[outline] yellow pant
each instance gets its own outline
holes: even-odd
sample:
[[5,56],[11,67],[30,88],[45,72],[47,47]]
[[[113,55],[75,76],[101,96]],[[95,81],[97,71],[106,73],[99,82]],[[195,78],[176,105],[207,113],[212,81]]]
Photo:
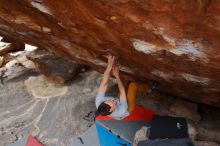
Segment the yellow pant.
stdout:
[[136,93],[139,92],[146,92],[148,88],[148,85],[146,84],[141,83],[131,82],[128,87],[127,98],[128,106],[128,110],[130,114],[132,113],[136,105]]

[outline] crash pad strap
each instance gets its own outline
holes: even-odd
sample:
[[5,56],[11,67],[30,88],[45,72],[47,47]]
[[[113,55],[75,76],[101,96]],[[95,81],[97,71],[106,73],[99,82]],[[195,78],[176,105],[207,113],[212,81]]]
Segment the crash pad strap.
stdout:
[[[152,119],[153,115],[157,114],[156,113],[152,111],[141,106],[137,105],[132,113],[133,114],[131,114],[123,119],[121,119],[127,121],[131,120],[135,120],[150,121]],[[108,116],[104,116],[98,115],[100,116],[96,117],[96,120],[115,120],[115,119]]]

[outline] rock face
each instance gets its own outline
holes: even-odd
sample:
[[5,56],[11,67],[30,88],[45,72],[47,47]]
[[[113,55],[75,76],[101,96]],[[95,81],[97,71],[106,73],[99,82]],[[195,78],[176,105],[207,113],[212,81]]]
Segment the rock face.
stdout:
[[34,62],[39,72],[43,74],[49,78],[53,81],[61,84],[66,82],[70,80],[77,75],[82,67],[82,66],[72,61],[66,60],[51,53],[45,50],[40,50],[38,49],[33,52],[32,52],[28,55],[28,59],[29,59]]
[[10,43],[8,44],[3,45],[5,46],[0,46],[0,55],[3,56],[7,54],[8,52],[15,51],[20,51],[25,49],[25,44],[23,43]]
[[1,67],[4,61],[4,57],[0,56],[0,67]]
[[68,59],[74,60],[80,63],[84,63],[99,71],[103,71],[106,64],[104,56],[109,53],[117,56],[123,74],[135,78],[146,80],[155,80],[159,81],[158,89],[162,91],[198,102],[204,103],[220,107],[220,63],[219,65],[220,57],[220,16],[220,0],[196,0],[198,1],[186,0],[177,1],[171,0],[147,0],[114,0],[108,1],[104,0],[94,1],[83,0],[77,1],[64,0],[60,1],[48,0],[26,0],[22,1],[10,0],[0,0],[0,35],[4,37],[9,37],[52,51],[58,55]]
[[180,100],[176,100],[170,107],[170,111],[174,113],[176,115],[181,117],[185,117],[195,122],[200,122],[198,121],[202,118],[201,117],[198,113],[198,108],[197,104],[195,104],[193,103]]

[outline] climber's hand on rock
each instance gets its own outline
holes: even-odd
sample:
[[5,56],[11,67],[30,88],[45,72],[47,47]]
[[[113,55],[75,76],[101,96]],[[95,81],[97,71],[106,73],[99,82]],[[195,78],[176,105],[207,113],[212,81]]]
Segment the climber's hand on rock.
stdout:
[[108,58],[108,66],[107,67],[108,71],[112,71],[111,70],[114,64],[115,60],[115,56],[113,56],[109,55]]

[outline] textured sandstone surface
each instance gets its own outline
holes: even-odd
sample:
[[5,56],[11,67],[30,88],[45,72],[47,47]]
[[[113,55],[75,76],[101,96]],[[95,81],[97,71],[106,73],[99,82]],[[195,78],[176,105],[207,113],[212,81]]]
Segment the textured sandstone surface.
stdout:
[[186,117],[191,120],[195,122],[197,122],[201,120],[201,116],[198,113],[198,106],[197,104],[184,101],[180,100],[176,100],[170,107],[170,111],[174,113],[176,113],[174,114],[180,117]]
[[24,43],[8,43],[3,46],[0,46],[0,55],[3,56],[7,54],[9,52],[15,51],[19,51],[24,50],[25,46]]
[[75,77],[80,71],[82,69],[82,65],[80,65],[75,62],[63,59],[63,58],[56,56],[56,55],[45,50],[39,49],[37,49],[29,54],[27,57],[29,60],[33,61],[36,67],[40,73],[44,75],[53,82],[62,84],[69,81]]
[[110,53],[116,55],[124,75],[144,80],[155,80],[159,81],[159,90],[195,101],[220,107],[220,41],[220,0],[183,0],[179,1],[171,0],[112,0],[108,1],[104,0],[64,0],[60,1],[48,0],[0,0],[0,36],[11,37],[17,40],[50,50],[65,58],[89,65],[95,69],[102,72],[107,63],[104,56]]

